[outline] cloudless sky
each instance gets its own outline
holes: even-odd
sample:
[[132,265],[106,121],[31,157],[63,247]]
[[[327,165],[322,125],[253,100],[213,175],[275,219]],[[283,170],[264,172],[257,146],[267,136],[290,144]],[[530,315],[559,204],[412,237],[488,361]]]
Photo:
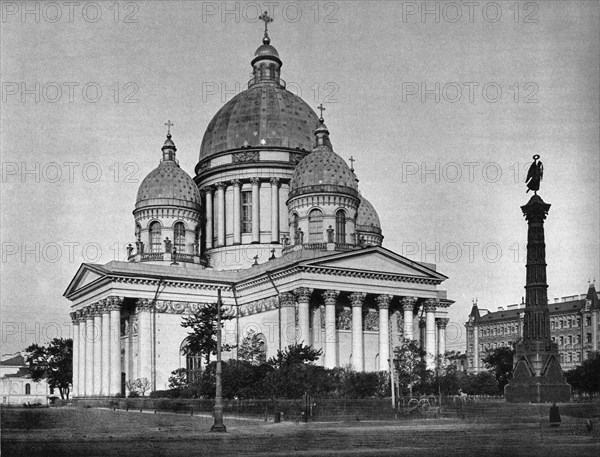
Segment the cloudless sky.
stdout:
[[322,102],[335,151],[347,160],[353,155],[361,191],[378,210],[385,238],[384,246],[415,260],[434,263],[449,278],[443,285],[452,301],[448,348],[464,350],[464,323],[474,298],[487,310],[519,302],[524,294],[526,227],[520,208],[530,197],[523,182],[533,155],[540,154],[545,170],[540,195],[552,205],[546,224],[549,298],[586,293],[589,278],[600,279],[599,186],[599,7],[597,1],[545,2],[481,2],[473,7],[461,2],[426,2],[426,10],[440,12],[422,15],[422,2],[178,2],[135,2],[82,2],[77,6],[31,2],[25,15],[22,2],[2,2],[1,51],[2,248],[1,287],[2,353],[22,350],[29,342],[70,335],[69,302],[61,295],[82,262],[104,263],[125,257],[124,245],[134,240],[133,210],[138,186],[159,161],[168,118],[175,124],[172,132],[181,166],[192,176],[204,130],[215,112],[249,81],[253,53],[262,41],[263,24],[256,21],[258,9],[270,8],[274,19],[269,34],[283,61],[282,78],[314,108]]

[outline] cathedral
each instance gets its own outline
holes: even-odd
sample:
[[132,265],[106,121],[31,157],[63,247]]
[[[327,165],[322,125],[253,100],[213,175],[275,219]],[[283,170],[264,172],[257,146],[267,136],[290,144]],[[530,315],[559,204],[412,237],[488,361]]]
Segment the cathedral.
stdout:
[[197,369],[200,358],[182,352],[188,330],[181,326],[182,318],[217,300],[219,290],[230,317],[224,324],[223,342],[235,347],[223,359],[238,357],[236,346],[251,333],[259,336],[266,358],[298,341],[323,351],[317,363],[328,368],[348,366],[357,371],[389,370],[390,352],[400,337],[419,340],[426,351],[428,367],[433,367],[437,353],[444,353],[448,307],[453,303],[438,286],[447,278],[431,264],[412,261],[382,246],[384,237],[377,212],[359,189],[357,176],[335,149],[321,111],[320,117],[304,100],[287,90],[281,75],[282,61],[265,28],[264,38],[251,60],[252,76],[246,89],[230,100],[216,113],[205,130],[193,178],[178,165],[176,145],[167,122],[168,134],[161,149],[153,153],[160,164],[141,182],[133,211],[135,241],[128,246],[128,260],[97,264],[82,264],[63,295],[72,302],[73,342],[73,392],[76,397],[125,395],[127,382],[143,377],[149,380],[151,390],[166,389],[171,372],[177,368]]

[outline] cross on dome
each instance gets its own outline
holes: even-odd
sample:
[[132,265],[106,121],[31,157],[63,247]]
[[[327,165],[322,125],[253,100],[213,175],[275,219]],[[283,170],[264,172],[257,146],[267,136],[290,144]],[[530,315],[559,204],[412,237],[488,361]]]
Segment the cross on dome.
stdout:
[[171,127],[175,125],[169,120],[164,124],[164,125],[168,127],[168,130],[167,137],[169,137],[171,136],[170,131]]
[[324,108],[322,103],[316,108],[320,110],[320,122],[324,122],[323,114],[324,113],[322,112],[326,110],[325,106]]
[[268,23],[273,22],[274,19],[269,16],[267,11],[264,12],[264,13],[260,15],[258,19],[263,21],[265,24],[265,29],[263,41],[264,44],[269,44],[270,40],[268,34]]
[[354,172],[354,165],[353,167],[355,160],[352,155],[349,159],[349,160],[351,163],[351,171]]

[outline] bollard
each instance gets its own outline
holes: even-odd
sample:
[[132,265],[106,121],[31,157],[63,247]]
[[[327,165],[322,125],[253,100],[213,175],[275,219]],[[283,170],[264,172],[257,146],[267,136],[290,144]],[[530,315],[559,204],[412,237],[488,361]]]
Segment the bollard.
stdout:
[[193,416],[194,413],[193,408],[192,406],[190,415]]

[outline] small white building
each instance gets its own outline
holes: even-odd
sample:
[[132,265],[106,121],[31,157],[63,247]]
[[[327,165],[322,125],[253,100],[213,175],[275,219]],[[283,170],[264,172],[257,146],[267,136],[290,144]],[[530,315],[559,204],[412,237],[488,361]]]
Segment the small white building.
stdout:
[[1,357],[4,359],[0,363],[0,392],[2,399],[2,404],[34,404],[38,403],[47,404],[50,393],[49,387],[45,380],[38,382],[33,382],[30,377],[29,379],[24,357],[19,353]]

